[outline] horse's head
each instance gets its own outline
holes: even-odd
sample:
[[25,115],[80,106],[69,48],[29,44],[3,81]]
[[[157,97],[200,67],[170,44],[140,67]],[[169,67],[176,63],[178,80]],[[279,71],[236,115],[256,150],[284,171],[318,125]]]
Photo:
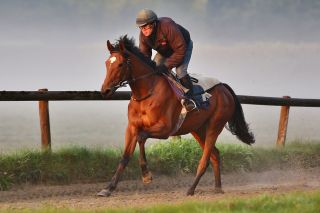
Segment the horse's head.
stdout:
[[106,76],[101,89],[101,92],[104,97],[110,97],[119,87],[123,86],[123,84],[129,80],[130,76],[130,65],[129,54],[125,47],[125,45],[123,41],[119,41],[119,46],[120,47],[116,48],[111,44],[109,40],[108,39],[107,44],[108,49],[110,52],[110,56],[106,61],[105,63],[106,67]]

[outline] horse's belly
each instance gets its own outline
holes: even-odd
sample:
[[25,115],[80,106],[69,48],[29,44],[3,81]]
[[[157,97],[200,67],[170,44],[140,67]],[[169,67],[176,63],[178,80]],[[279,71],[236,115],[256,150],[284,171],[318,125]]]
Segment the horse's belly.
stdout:
[[201,110],[197,112],[191,112],[186,118],[177,132],[173,134],[173,136],[180,135],[184,135],[189,133],[197,129],[203,125],[206,121],[207,120],[210,113],[209,111]]

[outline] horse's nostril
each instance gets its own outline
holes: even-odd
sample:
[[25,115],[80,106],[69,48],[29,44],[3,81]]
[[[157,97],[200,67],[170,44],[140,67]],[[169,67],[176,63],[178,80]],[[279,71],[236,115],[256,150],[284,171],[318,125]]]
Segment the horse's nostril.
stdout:
[[115,91],[110,88],[105,88],[107,89],[103,88],[101,90],[101,95],[105,98],[107,98],[110,97],[113,93]]
[[110,90],[109,88],[105,89],[103,86],[101,89],[101,93],[104,94],[108,93]]
[[107,96],[110,92],[110,89],[106,89],[108,90],[103,90],[105,91],[101,92],[103,96]]

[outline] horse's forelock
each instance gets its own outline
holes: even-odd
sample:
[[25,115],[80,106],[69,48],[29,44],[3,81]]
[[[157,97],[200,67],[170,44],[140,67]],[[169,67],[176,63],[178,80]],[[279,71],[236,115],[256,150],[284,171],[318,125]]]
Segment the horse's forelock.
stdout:
[[125,46],[126,49],[130,51],[133,51],[134,49],[138,49],[135,45],[135,39],[133,37],[129,38],[127,37],[129,36],[125,35],[123,36],[122,36],[118,39],[114,45],[115,50],[119,51],[120,49],[120,43],[123,42]]

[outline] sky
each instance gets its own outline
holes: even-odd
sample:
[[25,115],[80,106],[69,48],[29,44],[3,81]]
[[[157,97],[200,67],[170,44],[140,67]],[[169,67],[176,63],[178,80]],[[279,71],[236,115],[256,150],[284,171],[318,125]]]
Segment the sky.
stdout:
[[[320,0],[193,0],[148,0],[91,0],[0,0],[0,90],[37,90],[41,88],[52,90],[99,90],[105,76],[104,62],[109,56],[106,46],[107,39],[113,42],[121,36],[127,34],[137,40],[139,31],[135,24],[135,17],[139,10],[146,8],[154,10],[160,16],[170,17],[189,30],[194,44],[193,54],[189,67],[189,72],[215,77],[231,86],[237,94],[280,97],[286,95],[298,98],[320,98],[319,76],[320,58]],[[250,122],[262,130],[267,127],[257,119],[272,114],[273,119],[277,120],[278,108],[270,109],[270,113],[261,113],[261,107],[245,106]],[[300,129],[298,124],[304,114],[311,118],[320,117],[318,109],[297,109],[298,118],[292,125],[297,124],[291,129]],[[108,111],[120,112],[121,122],[125,124],[126,105],[125,101],[105,105]],[[0,108],[6,112],[13,111],[12,119],[17,117],[16,111],[24,110],[22,104],[20,109],[15,103],[0,103]],[[52,109],[63,113],[66,105],[53,103]],[[2,123],[2,133],[10,128]],[[103,107],[92,104],[100,113]],[[57,127],[64,126],[58,122],[60,118],[57,114]],[[5,117],[2,111],[0,119]],[[304,137],[299,132],[298,137]]]

